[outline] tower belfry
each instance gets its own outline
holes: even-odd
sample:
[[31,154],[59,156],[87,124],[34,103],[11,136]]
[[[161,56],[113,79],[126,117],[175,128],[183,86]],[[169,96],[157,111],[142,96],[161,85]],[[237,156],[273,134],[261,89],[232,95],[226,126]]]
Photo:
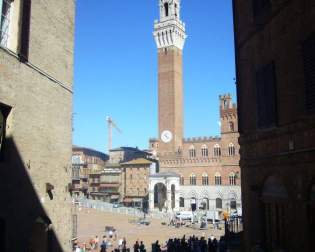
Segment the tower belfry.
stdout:
[[159,134],[160,142],[159,153],[173,153],[182,148],[183,130],[183,57],[182,59],[184,45],[186,38],[185,25],[180,18],[181,0],[159,0],[160,19],[155,21],[154,28],[154,36],[158,50],[158,92],[159,114]]

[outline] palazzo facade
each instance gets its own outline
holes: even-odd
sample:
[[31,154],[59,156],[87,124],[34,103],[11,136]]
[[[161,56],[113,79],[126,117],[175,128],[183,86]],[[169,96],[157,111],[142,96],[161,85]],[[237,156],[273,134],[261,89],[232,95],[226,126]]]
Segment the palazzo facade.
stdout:
[[149,140],[150,150],[159,162],[159,167],[155,174],[151,174],[149,184],[149,205],[151,210],[155,208],[165,208],[176,211],[181,210],[192,210],[201,208],[207,210],[229,211],[233,209],[241,209],[241,197],[240,180],[237,108],[229,94],[220,96],[219,102],[221,129],[221,136],[209,137],[184,138],[183,133],[183,55],[183,50],[186,38],[185,25],[180,19],[181,0],[161,0],[160,5],[160,21],[155,21],[154,30],[154,36],[158,50],[158,76],[159,138]]

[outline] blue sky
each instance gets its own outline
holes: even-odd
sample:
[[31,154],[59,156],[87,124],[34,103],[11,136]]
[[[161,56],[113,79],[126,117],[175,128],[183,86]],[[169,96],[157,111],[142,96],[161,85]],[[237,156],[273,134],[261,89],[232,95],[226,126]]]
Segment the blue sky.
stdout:
[[[75,54],[74,109],[74,127],[73,144],[93,148],[103,152],[107,150],[107,125],[105,119],[109,114],[122,130],[122,134],[113,132],[113,147],[124,146],[132,146],[147,149],[149,137],[157,137],[158,128],[157,113],[157,50],[152,34],[154,20],[159,18],[158,0],[119,1],[115,0],[77,0]],[[186,25],[187,38],[184,50],[184,120],[185,137],[219,135],[219,127],[217,123],[219,119],[219,107],[218,95],[225,93],[231,93],[235,99],[235,76],[232,13],[231,0],[182,0],[182,11],[181,16]]]

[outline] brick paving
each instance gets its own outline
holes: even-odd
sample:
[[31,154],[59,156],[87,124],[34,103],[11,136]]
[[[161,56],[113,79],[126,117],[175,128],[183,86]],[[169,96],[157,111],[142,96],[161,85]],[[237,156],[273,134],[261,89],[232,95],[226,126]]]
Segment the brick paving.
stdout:
[[[173,237],[182,237],[184,234],[187,237],[192,235],[209,237],[212,234],[218,238],[223,234],[224,230],[214,230],[209,228],[208,230],[195,230],[191,228],[185,227],[178,228],[170,227],[161,224],[162,221],[157,219],[149,219],[151,222],[149,226],[139,225],[131,223],[134,219],[133,217],[120,214],[103,212],[92,209],[81,209],[78,213],[78,237],[80,242],[87,242],[96,235],[100,236],[100,241],[104,233],[105,226],[114,226],[118,232],[118,239],[125,237],[127,241],[127,246],[132,247],[134,242],[139,238],[139,241],[143,241],[149,251],[151,247],[151,243],[157,240],[163,243]],[[114,246],[117,246],[117,241],[113,241]]]

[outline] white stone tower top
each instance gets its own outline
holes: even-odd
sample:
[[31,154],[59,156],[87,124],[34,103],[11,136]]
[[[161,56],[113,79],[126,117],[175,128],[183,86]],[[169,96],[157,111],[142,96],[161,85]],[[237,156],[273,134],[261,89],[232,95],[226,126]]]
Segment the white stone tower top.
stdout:
[[181,5],[180,7],[181,0],[159,0],[160,16],[160,21],[156,20],[154,26],[154,36],[158,49],[162,48],[166,48],[172,46],[174,46],[182,50],[184,46],[185,40],[187,36],[185,32],[185,25],[180,19],[180,11]]

